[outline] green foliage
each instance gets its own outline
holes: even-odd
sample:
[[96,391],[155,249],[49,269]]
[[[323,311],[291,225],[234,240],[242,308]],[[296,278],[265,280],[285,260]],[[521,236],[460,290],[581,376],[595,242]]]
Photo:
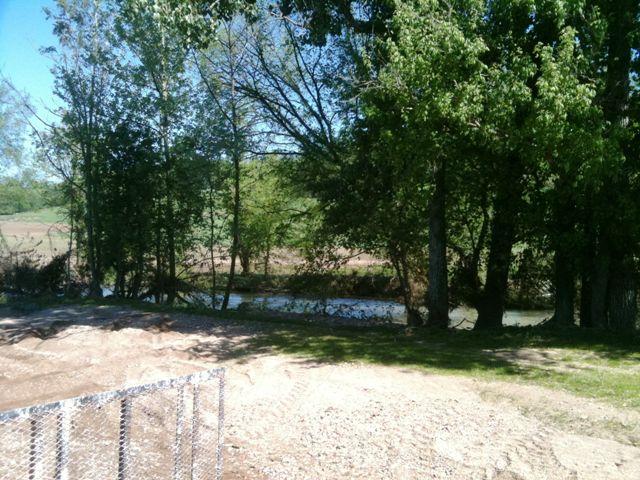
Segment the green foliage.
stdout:
[[[52,50],[57,93],[63,102],[60,124],[42,138],[41,151],[63,176],[73,236],[94,291],[105,278],[116,278],[116,295],[152,294],[171,303],[195,266],[211,265],[211,291],[216,290],[215,269],[225,257],[239,258],[246,271],[260,262],[267,277],[273,249],[288,248],[302,253],[307,263],[298,272],[319,277],[340,268],[349,252],[364,251],[386,259],[393,266],[407,306],[414,313],[423,305],[433,292],[444,292],[450,305],[466,302],[479,309],[479,326],[499,326],[506,304],[534,304],[554,293],[558,318],[566,325],[574,323],[577,285],[581,286],[582,313],[593,311],[600,326],[635,326],[638,261],[640,257],[640,171],[639,26],[637,1],[601,2],[542,0],[281,1],[277,2],[142,0],[110,1],[61,1],[51,17],[60,47]],[[38,207],[24,193],[28,186],[6,180],[0,193],[0,213]]]
[[0,259],[0,290],[11,292],[21,295],[33,295],[56,294],[62,292],[67,268],[68,254],[57,255],[47,262],[33,252],[4,252]]
[[310,214],[310,200],[300,196],[296,190],[278,170],[279,160],[274,158],[246,163],[242,169],[241,190],[244,194],[240,214],[240,257],[244,268],[250,269],[252,262],[259,261],[266,276],[269,272],[269,260],[275,249],[286,247],[295,248],[299,245],[305,227],[304,223]]
[[185,46],[196,46],[205,49],[215,37],[218,23],[221,19],[230,19],[236,12],[243,11],[250,15],[256,0],[220,0],[213,2],[206,0],[125,0],[125,11],[130,15],[139,15],[144,12],[150,12],[154,23],[161,24],[170,29],[180,33],[181,39]]
[[20,110],[17,100],[13,94],[8,84],[0,74],[0,167],[8,168],[11,165],[19,164],[23,154],[25,130],[26,127],[24,119],[20,114]]
[[35,179],[31,176],[27,174],[19,178],[12,178],[10,177],[0,178],[0,215],[10,215],[23,212],[38,210],[47,207],[60,206],[63,202],[60,185],[45,181]]

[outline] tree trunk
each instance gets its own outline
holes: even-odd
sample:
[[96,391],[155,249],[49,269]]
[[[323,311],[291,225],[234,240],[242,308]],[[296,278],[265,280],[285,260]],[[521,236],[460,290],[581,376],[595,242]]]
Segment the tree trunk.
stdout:
[[427,325],[432,327],[447,328],[449,324],[448,309],[448,282],[446,248],[446,187],[445,164],[443,160],[435,167],[435,186],[430,206],[429,217],[429,260],[428,283],[428,297],[427,301],[428,315]]
[[266,281],[268,279],[269,275],[269,266],[270,260],[271,246],[269,241],[267,239],[267,242],[264,259],[264,266],[263,273]]
[[176,257],[175,234],[175,229],[173,225],[174,218],[173,215],[173,208],[172,206],[168,208],[170,209],[169,217],[170,227],[169,225],[167,234],[168,238],[168,243],[169,279],[167,291],[167,299],[166,303],[169,305],[173,304],[175,300],[177,291],[176,266]]
[[608,325],[611,330],[622,332],[632,332],[636,329],[637,319],[637,296],[636,281],[633,269],[629,262],[621,261],[614,261],[611,270],[608,300],[609,320]]
[[97,249],[96,240],[96,212],[95,205],[96,199],[93,170],[93,163],[91,158],[87,158],[86,173],[85,171],[86,205],[85,220],[87,232],[87,261],[89,268],[90,279],[89,280],[89,296],[96,298],[102,297],[102,289],[100,283],[100,273],[98,269]]
[[[176,266],[175,220],[174,215],[174,188],[173,175],[175,174],[173,162],[173,157],[169,149],[169,119],[167,114],[163,113],[161,120],[162,146],[165,166],[166,182],[166,192],[167,196],[165,210],[165,226],[167,234],[167,251],[169,276],[168,280],[166,304],[171,305],[174,303],[177,291]],[[166,86],[163,90],[163,97],[166,101],[168,97]]]
[[156,211],[155,242],[155,290],[154,295],[156,304],[160,304],[162,302],[164,293],[164,260],[162,254],[162,232],[160,216],[160,201],[156,206]]
[[500,181],[494,203],[490,246],[485,285],[478,303],[478,317],[474,329],[489,329],[502,327],[502,319],[505,308],[508,284],[509,269],[512,261],[512,249],[515,242],[518,208],[522,194],[521,178],[522,170],[520,159],[516,157],[511,157],[503,168],[504,176]]
[[423,325],[423,320],[414,301],[414,297],[409,274],[406,255],[406,251],[402,248],[396,248],[391,246],[389,249],[389,255],[399,280],[407,317],[407,325],[410,327],[419,327]]
[[71,284],[71,262],[73,246],[74,234],[74,220],[73,207],[73,203],[71,203],[70,213],[69,218],[70,218],[69,237],[68,244],[66,265],[65,274],[65,295],[68,295],[70,290]]
[[243,274],[247,274],[251,273],[251,256],[247,250],[243,248],[239,248],[239,258]]
[[591,303],[591,288],[590,277],[587,272],[583,272],[581,278],[581,287],[580,310],[580,327],[585,328],[589,328],[593,327],[593,322],[592,322],[590,305]]
[[116,268],[116,277],[114,287],[114,296],[118,298],[126,298],[126,274],[121,261],[118,261],[118,265]]
[[226,287],[223,302],[221,307],[222,311],[226,310],[228,306],[230,294],[234,283],[236,263],[236,259],[238,255],[239,240],[239,223],[240,201],[240,158],[239,153],[235,152],[233,160],[234,170],[234,201],[233,210],[232,233],[233,237],[231,249],[231,262],[228,281]]
[[610,258],[607,248],[602,244],[597,250],[594,260],[594,264],[593,275],[590,282],[591,286],[589,312],[592,326],[598,328],[606,328],[608,323],[607,318],[607,306]]
[[497,212],[494,219],[485,285],[478,306],[478,318],[474,328],[483,329],[498,328],[502,326],[502,318],[504,313],[507,293],[509,266],[510,267],[514,238],[513,225],[499,219],[501,213]]
[[128,298],[132,298],[136,299],[139,297],[142,280],[143,273],[144,269],[144,251],[139,245],[136,257],[136,263],[135,272],[133,276],[128,294]]
[[232,156],[234,175],[234,197],[233,212],[232,231],[231,262],[228,280],[221,309],[223,312],[227,309],[232,288],[234,284],[236,263],[240,245],[239,219],[240,211],[240,168],[242,154],[239,118],[236,101],[235,67],[231,66],[231,83],[230,88],[231,100],[230,105],[231,109],[230,124],[232,131],[232,137],[233,145]]
[[[621,253],[628,250],[627,239],[610,234],[616,225],[612,223],[608,209],[599,224],[598,252],[595,261],[595,273],[592,283],[591,316],[595,326],[625,331],[634,330],[637,312],[635,282],[631,262]],[[632,75],[632,66],[634,33],[637,27],[637,18],[640,11],[640,5],[637,0],[619,0],[615,2],[604,2],[602,11],[607,21],[606,39],[608,43],[606,77],[604,93],[600,99],[605,120],[609,123],[609,130],[605,133],[623,148],[627,147],[621,139],[620,130],[629,128],[629,109]],[[617,177],[606,178],[602,188],[604,192],[616,192],[623,200],[625,195],[631,195],[625,174],[622,170]],[[626,151],[628,157],[634,154]]]
[[572,259],[569,253],[562,246],[556,249],[554,257],[554,284],[555,290],[554,303],[555,309],[553,318],[553,322],[560,326],[569,326],[575,324],[575,313],[574,309],[575,295],[575,276],[572,264]]

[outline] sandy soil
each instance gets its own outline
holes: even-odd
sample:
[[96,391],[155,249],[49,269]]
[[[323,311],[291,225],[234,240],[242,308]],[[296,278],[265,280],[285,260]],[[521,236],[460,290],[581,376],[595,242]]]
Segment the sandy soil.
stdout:
[[113,307],[67,307],[16,318],[0,312],[0,410],[145,382],[220,365],[227,366],[225,479],[470,479],[640,479],[640,414],[538,387],[427,374],[410,369],[354,364],[325,364],[246,348],[247,340],[275,327],[255,322],[212,324],[210,319],[178,315],[168,331],[166,316]]

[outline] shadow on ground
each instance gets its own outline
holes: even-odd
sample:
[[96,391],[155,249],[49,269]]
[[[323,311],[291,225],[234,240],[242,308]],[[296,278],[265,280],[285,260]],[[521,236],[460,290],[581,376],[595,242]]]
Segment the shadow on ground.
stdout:
[[273,351],[301,356],[316,362],[362,361],[390,365],[402,365],[455,371],[492,372],[503,375],[529,375],[567,362],[563,352],[588,351],[590,361],[623,362],[640,360],[640,343],[638,337],[620,336],[605,332],[587,331],[579,329],[555,330],[543,327],[512,327],[490,332],[413,330],[389,327],[331,327],[308,323],[300,316],[272,316],[261,313],[228,312],[223,317],[198,315],[182,310],[169,310],[145,304],[135,306],[111,303],[99,305],[62,305],[29,312],[16,312],[5,308],[0,313],[0,345],[17,343],[28,336],[44,339],[64,335],[68,327],[82,325],[109,330],[138,328],[154,332],[173,331],[185,334],[201,334],[203,339],[187,353],[198,358],[211,357],[220,361],[258,355]]

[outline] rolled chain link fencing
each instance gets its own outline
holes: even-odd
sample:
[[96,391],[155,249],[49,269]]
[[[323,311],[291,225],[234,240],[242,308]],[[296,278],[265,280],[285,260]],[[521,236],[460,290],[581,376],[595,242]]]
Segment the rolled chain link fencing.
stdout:
[[132,480],[157,479],[221,480],[223,461],[222,455],[224,416],[224,369],[215,369],[134,387],[3,412],[0,412],[0,480],[100,480],[105,479]]

